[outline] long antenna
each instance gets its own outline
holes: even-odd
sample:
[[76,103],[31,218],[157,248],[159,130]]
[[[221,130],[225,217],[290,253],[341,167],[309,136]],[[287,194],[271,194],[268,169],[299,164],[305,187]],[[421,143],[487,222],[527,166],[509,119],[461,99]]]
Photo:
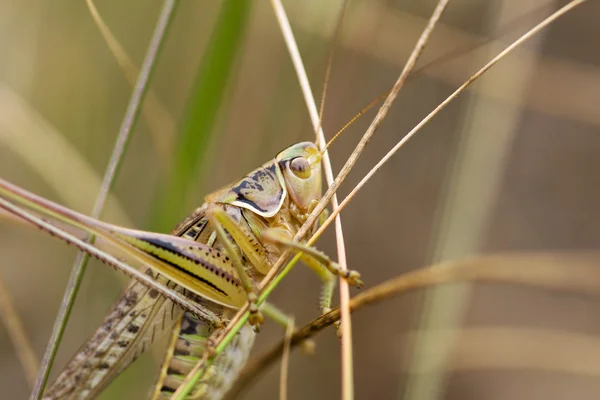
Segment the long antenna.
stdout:
[[[319,131],[322,127],[323,115],[327,91],[329,83],[332,67],[336,46],[337,40],[339,36],[345,11],[347,7],[348,0],[344,0],[342,4],[340,12],[337,19],[335,28],[329,50],[329,54],[323,85],[320,104],[319,111],[319,123],[315,133],[317,136]],[[327,148],[328,144],[322,151],[323,152]],[[318,139],[315,140],[318,142]]]
[[[549,8],[549,4],[543,4],[510,21],[476,44],[452,50],[415,70],[411,73],[407,79],[408,82],[421,75],[425,71],[441,63],[446,62],[459,57],[467,53],[475,50],[511,32],[526,21],[540,14]],[[322,155],[338,137],[343,132],[365,113],[370,109],[382,101],[387,97],[391,90],[391,88],[381,94],[349,120],[327,143],[325,147],[320,151]],[[333,59],[335,40],[339,34],[341,17],[338,22],[331,47],[329,59],[324,83],[321,101],[319,119],[319,129],[321,126],[326,92]],[[342,14],[345,10],[346,0],[343,5]]]
[[321,153],[325,152],[330,145],[335,141],[339,135],[343,132],[367,111],[379,103],[388,96],[391,90],[390,89],[380,95],[348,121],[327,143],[325,147],[321,151]]

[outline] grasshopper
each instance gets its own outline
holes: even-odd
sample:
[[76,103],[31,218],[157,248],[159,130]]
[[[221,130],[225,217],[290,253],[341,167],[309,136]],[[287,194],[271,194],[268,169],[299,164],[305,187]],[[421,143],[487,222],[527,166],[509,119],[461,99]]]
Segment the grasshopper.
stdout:
[[293,237],[321,197],[321,153],[313,142],[301,142],[281,151],[276,157],[232,184],[207,196],[204,204],[185,219],[168,235],[126,229],[90,220],[71,212],[70,216],[81,221],[80,225],[95,225],[89,232],[108,237],[122,246],[131,247],[152,260],[146,273],[160,283],[193,299],[205,313],[198,315],[185,311],[156,291],[136,281],[130,283],[98,329],[74,356],[44,394],[45,400],[94,398],[157,339],[171,330],[171,340],[152,398],[157,399],[169,398],[205,351],[210,351],[208,338],[217,330],[222,328],[241,306],[250,301],[250,324],[242,329],[228,349],[217,357],[188,398],[222,398],[245,364],[254,341],[257,328],[263,320],[262,312],[256,307],[256,286],[280,255],[283,248],[290,246],[305,252],[301,257],[324,281],[320,307],[324,312],[329,310],[335,282],[335,274],[358,286],[362,284],[359,272],[340,270],[338,265],[314,249],[291,243]]

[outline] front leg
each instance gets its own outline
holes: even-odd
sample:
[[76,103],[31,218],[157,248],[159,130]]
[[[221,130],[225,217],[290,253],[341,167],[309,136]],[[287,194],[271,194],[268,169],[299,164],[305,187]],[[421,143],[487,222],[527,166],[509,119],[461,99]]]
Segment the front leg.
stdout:
[[[246,271],[242,257],[245,255],[254,266],[263,265],[268,262],[266,257],[256,250],[256,245],[249,236],[224,210],[218,207],[211,207],[208,211],[209,217],[218,235],[229,255],[248,298],[250,315],[249,322],[257,331],[260,324],[264,323],[264,318],[257,305],[258,297],[256,287]],[[226,230],[233,239],[230,238],[225,231]]]
[[[315,272],[323,282],[323,286],[320,299],[320,307],[323,314],[330,312],[335,282],[334,275],[346,280],[350,284],[357,287],[361,287],[363,283],[360,279],[360,272],[349,270],[343,270],[325,254],[314,248],[301,243],[297,243],[289,239],[284,232],[276,228],[272,228],[265,231],[262,238],[296,250],[301,253],[301,258],[304,263]],[[341,337],[340,325],[339,320],[336,324],[337,330],[337,335]]]

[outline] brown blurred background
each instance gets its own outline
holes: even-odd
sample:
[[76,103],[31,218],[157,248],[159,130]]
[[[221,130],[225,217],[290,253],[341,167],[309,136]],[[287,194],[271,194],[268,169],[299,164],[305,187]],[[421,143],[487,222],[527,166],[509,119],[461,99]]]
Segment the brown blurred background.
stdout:
[[[367,287],[434,262],[479,253],[528,250],[545,251],[597,249],[600,230],[597,207],[600,202],[600,58],[598,50],[600,3],[589,2],[555,23],[501,63],[424,128],[373,179],[342,214],[350,267],[361,271]],[[490,285],[449,285],[440,290],[415,293],[358,311],[354,316],[355,386],[358,399],[589,399],[600,397],[600,304],[588,297],[518,287]],[[84,1],[0,0],[0,176],[29,190],[89,214],[132,88],[99,32]],[[253,169],[293,142],[314,139],[310,122],[287,52],[268,2],[255,2],[208,153],[198,173],[198,183],[181,217],[201,203],[204,195]],[[388,117],[340,192],[344,195],[407,131],[491,57],[531,26],[566,2],[560,1],[452,1],[419,65],[435,62],[405,87]],[[159,110],[141,118],[114,190],[115,200],[102,219],[145,229],[158,178],[170,163],[169,156],[195,73],[221,6],[218,1],[182,1],[151,86]],[[335,56],[323,124],[329,136],[394,82],[435,3],[431,0],[350,0]],[[36,231],[7,220],[0,224],[0,273],[40,357],[46,345],[76,251]],[[284,1],[315,92],[319,95],[340,1]],[[88,270],[55,365],[60,368],[96,327],[124,285],[122,276],[96,262]],[[289,398],[327,399],[340,397],[340,345],[331,329],[317,336],[318,352],[313,358],[294,352],[290,363]],[[99,12],[137,66],[141,65],[162,1],[97,0]],[[270,299],[302,323],[317,316],[318,280],[304,268],[297,268]],[[143,356],[102,398],[145,398],[161,354]],[[0,328],[0,398],[25,399],[30,391],[5,330]],[[334,170],[338,170],[373,116],[373,111],[361,119],[331,147]],[[269,399],[278,397],[279,369],[274,368],[241,398]],[[269,323],[257,339],[256,354],[278,341],[284,332]],[[335,255],[332,232],[318,246]],[[429,328],[430,336],[408,335]],[[480,46],[490,35],[498,40]]]

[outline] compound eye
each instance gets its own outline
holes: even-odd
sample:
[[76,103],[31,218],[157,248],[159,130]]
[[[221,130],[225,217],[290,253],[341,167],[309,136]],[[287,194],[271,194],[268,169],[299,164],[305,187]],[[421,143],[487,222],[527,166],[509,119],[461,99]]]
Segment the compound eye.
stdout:
[[297,157],[290,161],[290,169],[297,177],[301,179],[305,179],[309,178],[311,174],[311,170],[310,165],[306,158],[302,157]]

